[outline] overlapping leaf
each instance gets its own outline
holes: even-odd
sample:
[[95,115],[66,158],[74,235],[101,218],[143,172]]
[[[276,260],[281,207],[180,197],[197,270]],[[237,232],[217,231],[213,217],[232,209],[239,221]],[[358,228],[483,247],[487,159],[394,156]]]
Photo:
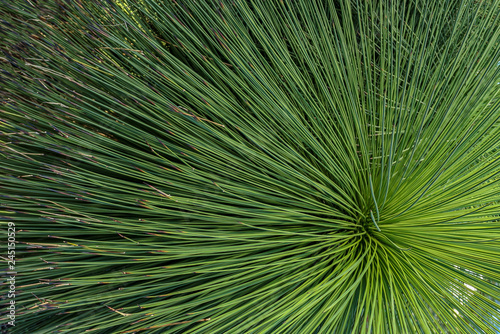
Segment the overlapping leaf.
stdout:
[[18,230],[18,320],[15,332],[180,333],[492,333],[499,325],[500,266],[499,179],[500,166],[499,97],[499,1],[229,1],[33,1],[2,4],[0,81],[2,97],[1,152],[3,221],[14,221]]

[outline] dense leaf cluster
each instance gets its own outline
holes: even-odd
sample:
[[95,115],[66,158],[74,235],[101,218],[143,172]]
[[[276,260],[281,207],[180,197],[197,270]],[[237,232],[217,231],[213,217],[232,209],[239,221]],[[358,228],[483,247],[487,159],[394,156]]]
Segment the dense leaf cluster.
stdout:
[[0,29],[0,205],[2,226],[14,221],[17,229],[17,323],[13,333],[293,333],[493,333],[500,325],[500,221],[499,153],[500,1],[421,0],[401,1],[297,0],[111,0],[1,1]]

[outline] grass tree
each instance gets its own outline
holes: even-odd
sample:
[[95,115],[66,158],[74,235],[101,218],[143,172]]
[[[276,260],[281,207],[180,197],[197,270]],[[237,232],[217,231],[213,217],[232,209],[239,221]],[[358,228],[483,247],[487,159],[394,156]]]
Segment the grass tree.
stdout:
[[[1,1],[0,31],[0,154],[2,228],[16,224],[16,322],[11,333],[293,333],[494,333],[500,324],[500,201],[500,90],[500,1],[446,0],[375,1],[347,0],[49,0]],[[2,321],[9,321],[6,305],[2,306]]]

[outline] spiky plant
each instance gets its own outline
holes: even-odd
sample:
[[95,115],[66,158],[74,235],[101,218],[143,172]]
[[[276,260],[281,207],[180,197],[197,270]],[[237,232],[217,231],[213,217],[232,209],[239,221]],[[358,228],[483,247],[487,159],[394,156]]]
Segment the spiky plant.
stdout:
[[[224,0],[220,1],[186,0],[25,0],[2,0],[0,28],[1,153],[1,208],[4,233],[9,222],[16,224],[16,321],[11,333],[282,333],[286,334],[339,333],[494,333],[500,324],[500,204],[500,101],[499,97],[500,1]],[[7,304],[2,307],[2,322],[8,321]],[[6,232],[0,241],[6,246]]]

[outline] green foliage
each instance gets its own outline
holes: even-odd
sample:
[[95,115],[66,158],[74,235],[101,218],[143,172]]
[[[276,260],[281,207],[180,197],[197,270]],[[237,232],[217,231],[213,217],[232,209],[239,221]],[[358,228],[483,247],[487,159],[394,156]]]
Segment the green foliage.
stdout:
[[493,333],[500,325],[500,204],[500,95],[500,47],[500,1],[221,0],[25,1],[1,1],[0,29],[1,194],[2,226],[14,221],[17,229],[17,323],[12,333],[298,333]]

